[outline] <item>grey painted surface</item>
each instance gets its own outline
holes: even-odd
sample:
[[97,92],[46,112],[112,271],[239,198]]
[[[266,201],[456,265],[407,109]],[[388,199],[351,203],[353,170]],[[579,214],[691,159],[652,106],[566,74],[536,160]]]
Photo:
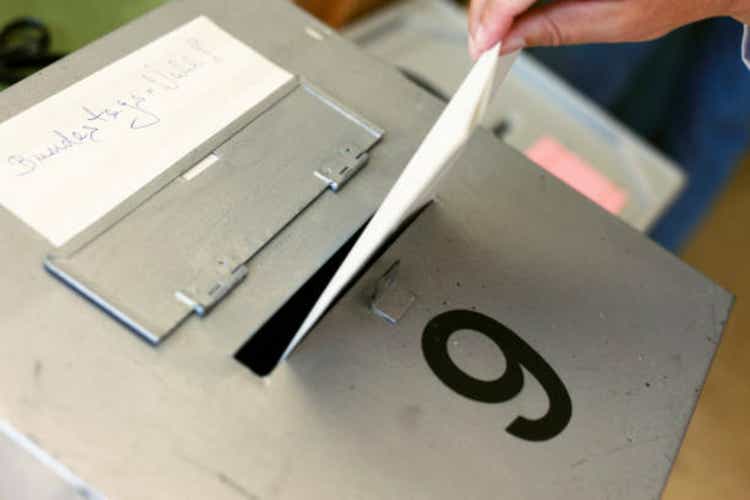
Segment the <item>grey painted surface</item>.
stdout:
[[19,434],[6,423],[0,421],[0,498],[11,500],[97,500],[103,498],[73,475],[62,465],[36,446],[32,440],[25,436]]
[[[44,272],[40,263],[52,248],[7,212],[0,209],[0,284],[0,416],[104,495],[118,499],[379,498],[653,498],[659,494],[689,418],[731,305],[731,296],[627,226],[583,199],[483,131],[477,133],[435,202],[319,325],[289,361],[269,378],[261,380],[231,357],[250,335],[373,211],[440,111],[440,103],[336,35],[315,42],[304,28],[326,29],[285,2],[255,0],[187,1],[169,4],[0,95],[0,119],[5,119],[198,14],[205,14],[285,68],[308,79],[387,131],[368,164],[340,193],[326,193],[252,259],[249,277],[205,319],[191,318],[159,348],[150,347]],[[529,443],[508,435],[504,429],[519,413],[535,418],[545,412],[546,396],[527,373],[525,390],[509,403],[482,405],[453,393],[432,374],[418,348],[423,327],[436,314],[452,308],[474,308],[508,325],[545,358],[564,382],[573,400],[573,419],[560,436],[542,443]],[[415,303],[395,328],[367,310],[369,290],[396,258],[403,260],[398,280],[418,296]],[[482,336],[463,332],[451,350],[469,372],[489,378],[502,373],[504,362]]]

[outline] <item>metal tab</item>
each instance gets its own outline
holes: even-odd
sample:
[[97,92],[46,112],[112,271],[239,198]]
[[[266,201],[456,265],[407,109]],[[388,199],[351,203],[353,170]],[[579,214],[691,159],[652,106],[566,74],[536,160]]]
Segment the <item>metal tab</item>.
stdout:
[[373,313],[392,324],[397,324],[400,319],[404,316],[416,300],[416,296],[410,291],[400,286],[397,282],[398,273],[400,265],[400,261],[396,261],[378,281],[370,304],[370,308]]
[[360,169],[366,165],[369,159],[369,154],[365,151],[361,151],[353,146],[346,146],[339,151],[331,160],[319,169],[314,172],[315,176],[324,182],[335,192],[339,191]]

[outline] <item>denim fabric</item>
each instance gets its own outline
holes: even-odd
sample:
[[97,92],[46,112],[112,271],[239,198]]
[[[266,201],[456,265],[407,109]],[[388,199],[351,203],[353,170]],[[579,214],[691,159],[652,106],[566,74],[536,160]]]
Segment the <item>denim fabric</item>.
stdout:
[[730,19],[712,19],[677,31],[661,39],[645,43],[583,46],[534,50],[533,54],[578,89],[653,143],[682,167],[688,176],[688,187],[651,231],[653,239],[672,251],[677,251],[684,244],[725,184],[750,142],[750,73],[737,52],[742,45],[743,26]]

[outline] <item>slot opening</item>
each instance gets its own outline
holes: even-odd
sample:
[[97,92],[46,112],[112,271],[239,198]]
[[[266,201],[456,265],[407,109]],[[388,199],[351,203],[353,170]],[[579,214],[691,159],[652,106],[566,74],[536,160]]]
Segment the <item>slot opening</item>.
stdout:
[[[286,303],[279,308],[237,352],[234,358],[258,376],[265,377],[275,369],[300,326],[368,224],[369,220],[355,232],[313,276],[296,291]],[[428,203],[409,217],[370,258],[366,264],[353,278],[336,298],[321,319],[335,306],[342,296],[347,293],[429,205]],[[314,327],[307,336],[314,334]]]

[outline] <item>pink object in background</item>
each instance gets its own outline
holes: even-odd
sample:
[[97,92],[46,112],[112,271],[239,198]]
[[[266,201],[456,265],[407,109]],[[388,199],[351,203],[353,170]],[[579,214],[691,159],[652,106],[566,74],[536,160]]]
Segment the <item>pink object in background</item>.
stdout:
[[618,215],[626,205],[628,198],[628,193],[607,178],[587,162],[568,149],[555,139],[548,136],[544,136],[526,150],[526,156],[556,177],[609,212]]

